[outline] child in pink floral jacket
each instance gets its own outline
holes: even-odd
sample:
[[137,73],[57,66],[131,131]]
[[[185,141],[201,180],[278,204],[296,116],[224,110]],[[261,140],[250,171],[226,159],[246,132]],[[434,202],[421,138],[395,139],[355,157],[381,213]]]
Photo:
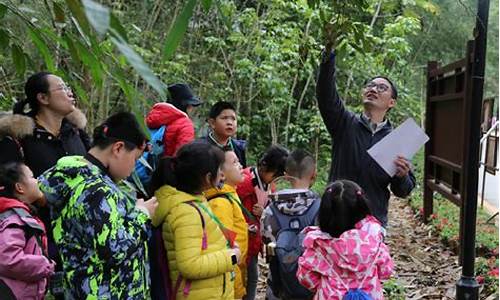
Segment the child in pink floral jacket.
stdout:
[[305,237],[303,243],[304,251],[299,260],[299,266],[297,276],[301,284],[315,293],[314,299],[320,300],[341,299],[351,289],[359,289],[374,299],[383,299],[381,279],[388,279],[393,271],[393,262],[390,256],[388,247],[383,243],[383,229],[380,222],[370,214],[366,198],[363,191],[356,183],[346,180],[338,180],[328,186],[322,198],[318,220],[320,225],[304,228]]

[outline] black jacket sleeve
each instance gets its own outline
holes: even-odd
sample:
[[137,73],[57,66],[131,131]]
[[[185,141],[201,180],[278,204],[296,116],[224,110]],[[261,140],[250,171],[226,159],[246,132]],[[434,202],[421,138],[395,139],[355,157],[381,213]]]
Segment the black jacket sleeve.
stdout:
[[23,155],[21,146],[12,138],[8,136],[4,136],[6,137],[0,137],[0,164],[12,161],[23,161]]
[[407,175],[403,177],[399,177],[395,176],[391,179],[390,188],[394,195],[398,197],[403,198],[407,197],[411,192],[415,186],[416,182],[416,180],[414,174],[410,171]]
[[324,122],[329,132],[332,137],[341,132],[345,129],[348,120],[352,118],[353,114],[346,109],[341,98],[338,94],[335,81],[335,54],[331,53],[328,58],[324,52],[323,57],[320,67],[316,89],[316,93],[319,109]]

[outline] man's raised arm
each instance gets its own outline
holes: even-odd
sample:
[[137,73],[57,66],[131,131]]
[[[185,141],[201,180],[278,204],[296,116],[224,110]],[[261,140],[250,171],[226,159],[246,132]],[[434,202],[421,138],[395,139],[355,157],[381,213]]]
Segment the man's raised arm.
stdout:
[[329,132],[332,137],[344,128],[347,120],[352,116],[352,113],[346,110],[342,100],[339,96],[337,92],[335,80],[335,55],[333,51],[331,54],[324,53],[320,66],[316,89],[316,93],[319,109],[324,122]]

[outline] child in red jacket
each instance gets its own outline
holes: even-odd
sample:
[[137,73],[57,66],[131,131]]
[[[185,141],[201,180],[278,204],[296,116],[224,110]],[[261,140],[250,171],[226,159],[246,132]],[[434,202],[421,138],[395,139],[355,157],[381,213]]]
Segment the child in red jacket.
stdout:
[[194,109],[202,103],[187,84],[177,83],[168,87],[170,95],[169,103],[158,103],[154,105],[152,109],[148,114],[146,118],[146,123],[149,129],[156,129],[162,126],[167,126],[163,140],[165,149],[164,156],[174,156],[180,147],[194,140],[195,136],[194,125],[189,115],[193,113]]
[[244,215],[248,224],[249,235],[247,265],[247,283],[246,287],[247,293],[244,300],[254,300],[256,293],[258,274],[258,255],[262,247],[262,243],[260,229],[260,220],[263,210],[267,203],[267,197],[269,189],[269,184],[276,178],[283,175],[286,161],[288,154],[288,150],[281,146],[277,145],[273,145],[267,149],[260,159],[258,163],[257,167],[250,167],[243,170],[245,180],[237,186],[237,193],[243,205],[252,215],[250,216]]

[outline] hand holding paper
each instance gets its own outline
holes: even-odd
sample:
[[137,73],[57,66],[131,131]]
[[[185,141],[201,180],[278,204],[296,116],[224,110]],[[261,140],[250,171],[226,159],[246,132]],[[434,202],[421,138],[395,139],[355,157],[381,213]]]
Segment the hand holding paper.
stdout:
[[422,146],[430,139],[425,133],[415,122],[412,118],[409,118],[398,127],[369,149],[367,150],[369,155],[382,167],[389,176],[405,176],[409,171],[410,166],[405,164],[397,157],[400,156],[407,160],[411,159],[419,149]]

